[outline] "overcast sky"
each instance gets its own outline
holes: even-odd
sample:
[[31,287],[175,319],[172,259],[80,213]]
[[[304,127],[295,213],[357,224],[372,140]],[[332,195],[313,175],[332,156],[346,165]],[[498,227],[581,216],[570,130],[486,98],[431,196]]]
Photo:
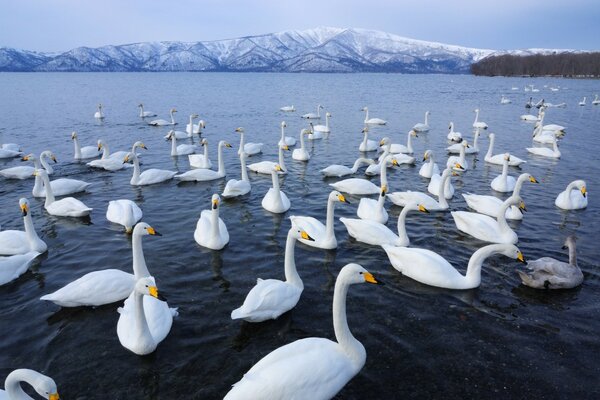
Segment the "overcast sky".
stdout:
[[121,44],[146,41],[174,40],[179,41],[204,41],[323,26],[364,28],[378,30],[416,39],[487,49],[550,48],[600,49],[600,0],[502,0],[498,1],[474,0],[298,0],[292,1],[244,0],[0,0],[0,46],[5,46],[40,51],[64,51],[80,46],[96,47],[108,44]]

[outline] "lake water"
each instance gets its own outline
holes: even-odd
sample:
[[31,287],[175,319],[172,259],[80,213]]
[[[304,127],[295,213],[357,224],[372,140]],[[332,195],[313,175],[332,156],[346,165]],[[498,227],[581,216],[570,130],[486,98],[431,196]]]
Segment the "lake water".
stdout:
[[[600,106],[590,106],[590,98],[600,91],[600,81],[429,75],[364,74],[109,73],[0,74],[0,126],[6,141],[20,143],[28,153],[51,149],[59,159],[54,177],[68,176],[93,183],[87,193],[76,196],[94,209],[90,223],[47,215],[42,200],[31,198],[32,181],[0,180],[0,223],[3,229],[23,229],[18,198],[29,197],[36,231],[50,248],[21,278],[0,288],[0,381],[13,369],[25,367],[43,371],[56,380],[62,397],[69,399],[221,399],[254,363],[277,347],[311,335],[334,339],[331,310],[334,280],[342,265],[356,261],[387,283],[384,287],[360,285],[351,288],[348,299],[349,328],[368,350],[366,366],[336,397],[342,399],[599,398],[600,274],[598,270],[600,209],[598,205],[600,134]],[[324,221],[330,180],[324,180],[318,171],[332,163],[351,165],[359,155],[364,105],[370,108],[372,117],[388,119],[388,126],[372,128],[372,139],[389,136],[397,143],[405,143],[407,131],[429,110],[431,131],[413,141],[418,166],[402,166],[388,172],[390,191],[426,190],[427,182],[417,174],[423,151],[433,149],[443,165],[448,122],[470,139],[475,107],[496,135],[496,154],[507,151],[529,161],[521,170],[532,173],[542,184],[524,184],[522,195],[529,211],[522,222],[512,224],[520,237],[518,245],[529,260],[545,256],[567,259],[561,245],[568,233],[578,235],[579,264],[586,278],[581,288],[565,291],[537,291],[520,285],[516,261],[496,255],[484,263],[481,287],[465,291],[435,289],[401,276],[391,265],[383,249],[352,241],[337,217],[355,217],[358,197],[348,196],[352,204],[336,206],[337,251],[324,251],[297,244],[296,263],[306,288],[297,306],[277,320],[253,325],[230,320],[230,311],[240,305],[258,277],[283,279],[284,246],[290,215],[312,215]],[[188,114],[198,112],[207,124],[204,135],[209,140],[211,157],[216,163],[216,143],[223,138],[235,147],[224,151],[228,177],[240,178],[235,127],[244,126],[247,141],[265,143],[263,154],[249,160],[276,160],[281,120],[288,122],[287,135],[296,137],[306,123],[298,115],[314,111],[318,102],[332,113],[330,138],[308,144],[312,157],[307,164],[286,158],[289,174],[282,178],[282,188],[291,200],[291,209],[281,216],[268,213],[259,203],[271,184],[271,177],[251,175],[252,194],[238,200],[224,202],[220,211],[230,233],[230,244],[221,251],[210,251],[197,246],[192,235],[201,210],[209,208],[212,193],[222,193],[226,180],[179,184],[175,181],[141,188],[130,186],[131,169],[105,173],[74,161],[70,132],[77,131],[83,146],[105,138],[113,151],[128,149],[135,140],[143,140],[149,150],[143,152],[143,168],[189,170],[187,157],[171,158],[170,144],[162,138],[170,128],[148,127],[138,116],[138,102],[165,118],[170,107],[178,108],[179,129],[184,129]],[[168,337],[151,356],[139,357],[120,346],[116,333],[118,303],[97,308],[62,309],[38,298],[93,270],[113,268],[131,269],[131,239],[104,217],[109,201],[120,197],[137,201],[144,213],[143,219],[164,235],[144,238],[144,250],[149,268],[160,289],[180,312]],[[409,214],[407,227],[412,246],[435,250],[464,272],[471,253],[485,244],[458,232],[449,213]],[[569,105],[565,108],[548,109],[546,122],[566,125],[568,133],[561,143],[562,160],[550,161],[528,156],[532,126],[518,120],[530,95],[522,90],[529,83],[541,89],[533,98]],[[488,142],[486,132],[481,136],[479,160],[469,157],[472,168],[453,181],[457,191],[450,209],[466,209],[461,192],[492,193],[489,183],[502,169],[482,161]],[[587,210],[566,212],[554,207],[554,198],[574,179],[586,179],[591,198]],[[390,228],[394,229],[400,209],[387,203]],[[105,123],[97,123],[93,117],[97,102],[104,103]],[[283,114],[278,108],[293,104],[298,112]],[[0,169],[20,164],[19,160],[0,161]],[[499,105],[502,93],[512,99],[512,105]],[[559,85],[561,90],[553,93],[543,85]],[[587,107],[576,106],[585,95],[589,98]]]

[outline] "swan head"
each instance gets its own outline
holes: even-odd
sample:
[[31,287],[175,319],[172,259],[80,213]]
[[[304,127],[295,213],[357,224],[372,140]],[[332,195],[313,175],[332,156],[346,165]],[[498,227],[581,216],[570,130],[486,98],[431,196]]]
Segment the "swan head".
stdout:
[[365,134],[369,132],[368,126],[367,128],[365,125],[361,131],[361,133],[365,133]]
[[411,130],[409,133],[410,135],[414,137],[418,137],[418,135],[416,131],[415,130]]
[[153,277],[145,277],[140,279],[136,282],[134,290],[138,293],[143,295],[147,295],[155,298],[162,301],[166,301],[166,298],[160,294],[157,288],[155,281]]
[[139,223],[135,225],[135,227],[133,231],[133,235],[146,236],[144,235],[162,236],[162,234],[161,234],[148,224],[143,222],[139,222]]
[[[211,206],[213,210],[217,210],[219,207],[220,202],[221,200],[219,195],[217,194],[213,194],[211,200]],[[243,152],[242,154],[244,154]]]
[[31,377],[28,381],[37,393],[45,399],[52,400],[59,400],[59,395],[57,390],[57,386],[54,380],[51,378],[32,370],[24,370],[30,372]]
[[457,164],[456,162],[452,168],[456,170],[463,171],[465,170],[463,166],[459,163],[457,161]]
[[239,127],[235,129],[235,132],[240,133],[241,133],[245,132],[243,127]]
[[422,160],[423,162],[428,160],[432,155],[432,151],[430,150],[426,150],[423,156],[423,160]]
[[105,146],[105,143],[100,138],[97,143],[97,147],[98,151],[102,150],[103,146]]
[[194,119],[199,117],[199,115],[195,113],[193,114],[191,114],[190,117]]
[[302,129],[301,132],[301,134],[310,134],[311,132],[311,130],[307,129]]
[[283,150],[286,151],[290,151],[289,146],[285,144],[283,144],[279,147]]
[[336,191],[332,191],[329,195],[329,200],[345,203],[350,204],[350,203],[340,192]]
[[200,120],[199,123],[200,126],[201,124],[201,128],[205,128],[206,126],[206,124],[204,120]]
[[44,177],[48,177],[48,175],[45,169],[41,168],[43,169],[35,169],[33,173],[33,176],[39,176],[43,178]]
[[23,216],[27,216],[29,209],[29,203],[27,199],[25,198],[21,198],[19,201],[19,205]]
[[571,186],[580,190],[580,191],[584,198],[585,196],[586,198],[587,194],[586,184],[584,180],[575,180],[577,181],[573,181],[569,186]]
[[365,283],[378,284],[383,285],[382,281],[379,281],[369,272],[360,265],[355,263],[350,263],[345,266],[341,269],[337,279],[346,282],[350,284],[358,284]]
[[134,156],[134,154],[130,152],[128,153],[127,153],[123,160],[123,164],[129,163],[129,162],[133,160]]
[[463,147],[468,148],[470,148],[471,147],[466,140],[462,139],[461,142]]
[[276,164],[274,167],[274,171],[277,173],[281,173],[283,170],[279,164]]
[[421,204],[417,204],[417,208],[419,212],[428,213],[430,213],[428,209],[424,206]]
[[73,140],[77,138],[77,134],[74,130],[71,135],[71,139]]
[[326,117],[332,117],[331,113],[327,112],[326,115]]
[[289,232],[290,232],[293,238],[297,239],[301,239],[309,241],[314,241],[314,237],[313,239],[307,232],[297,225],[295,221],[293,219],[292,221],[292,225]]
[[172,140],[175,134],[175,131],[173,130],[169,130],[166,136],[166,140]]
[[229,148],[231,148],[232,147],[230,143],[229,145],[229,143],[224,141],[220,141],[219,144],[219,146],[223,146]]
[[50,159],[55,163],[57,163],[57,161],[56,157],[51,151],[47,150],[41,153],[41,157],[46,157]]
[[562,247],[562,249],[573,248],[575,245],[576,240],[576,236],[572,234],[573,235],[570,235],[566,238],[564,243]]
[[385,137],[381,139],[379,143],[380,146],[384,146],[390,143],[390,139],[387,137]]
[[383,197],[385,196],[388,190],[387,185],[383,185],[382,184],[381,189],[380,195]]
[[509,153],[505,153],[503,159],[506,161],[510,161],[510,155]]
[[201,146],[207,146],[208,144],[208,143],[207,139],[203,138],[201,142]]
[[480,111],[477,107],[477,109],[473,110],[473,112],[478,113]]
[[170,113],[177,113],[177,110],[174,108],[173,107],[170,111]]
[[521,263],[526,264],[527,262],[525,258],[522,253],[517,246],[511,244],[507,244],[499,253],[516,260],[520,262]]
[[27,155],[23,157],[22,157],[21,161],[32,161],[36,160],[36,158],[34,154],[32,153]]
[[368,108],[366,107],[364,107],[360,110],[363,111],[368,111]]
[[143,103],[139,103],[138,106],[138,108],[143,108],[144,107]]
[[140,141],[136,141],[134,144],[135,149],[136,148],[138,147],[143,149],[148,150],[144,143]]
[[285,121],[282,121],[280,125],[283,129],[284,128],[288,126],[287,125]]

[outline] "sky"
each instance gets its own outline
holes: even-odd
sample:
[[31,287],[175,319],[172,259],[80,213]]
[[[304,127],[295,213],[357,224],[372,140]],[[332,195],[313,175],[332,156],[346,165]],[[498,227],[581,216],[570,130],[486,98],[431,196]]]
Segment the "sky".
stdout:
[[600,50],[600,0],[502,0],[498,1],[476,0],[299,0],[293,1],[245,0],[0,0],[0,46],[47,52],[65,51],[79,46],[96,47],[111,44],[122,44],[149,41],[200,41],[224,39],[283,31],[308,29],[320,26],[374,29],[410,38],[485,49],[497,49],[542,48]]

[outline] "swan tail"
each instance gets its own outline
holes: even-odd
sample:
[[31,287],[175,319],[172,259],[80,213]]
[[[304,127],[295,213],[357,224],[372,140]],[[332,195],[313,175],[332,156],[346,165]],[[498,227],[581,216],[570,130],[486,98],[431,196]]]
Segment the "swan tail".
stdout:
[[124,309],[123,307],[119,307],[117,310],[117,311],[119,314],[123,314],[124,310]]
[[170,312],[173,317],[175,317],[179,316],[178,308],[176,307],[174,308],[170,308]]
[[522,283],[528,286],[535,286],[535,283],[531,276],[526,273],[527,272],[520,271],[518,270],[517,272],[519,275],[521,279]]
[[245,316],[242,311],[240,306],[240,308],[236,309],[231,312],[231,318],[232,320],[239,319],[243,319]]

